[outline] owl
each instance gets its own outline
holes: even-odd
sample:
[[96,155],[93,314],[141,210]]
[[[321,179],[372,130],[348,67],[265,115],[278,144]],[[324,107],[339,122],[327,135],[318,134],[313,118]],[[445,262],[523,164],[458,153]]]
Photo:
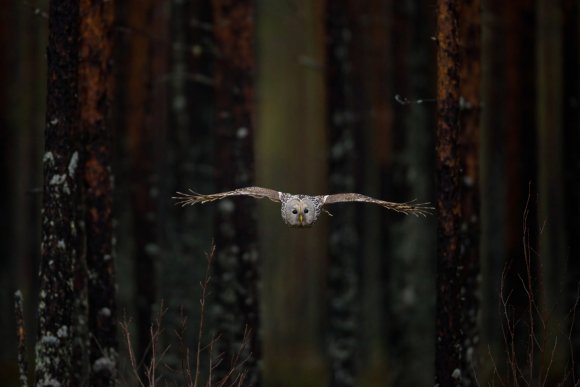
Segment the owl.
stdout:
[[259,187],[246,187],[230,191],[205,195],[192,192],[188,194],[177,192],[177,196],[173,197],[179,205],[184,206],[210,202],[234,196],[247,196],[260,199],[265,198],[281,203],[281,215],[284,222],[290,227],[309,227],[315,224],[322,212],[329,214],[325,207],[330,204],[349,202],[358,202],[376,204],[385,208],[409,215],[426,216],[434,209],[426,203],[420,203],[416,204],[412,202],[403,203],[387,202],[357,193],[346,193],[312,196],[300,194],[292,194]]

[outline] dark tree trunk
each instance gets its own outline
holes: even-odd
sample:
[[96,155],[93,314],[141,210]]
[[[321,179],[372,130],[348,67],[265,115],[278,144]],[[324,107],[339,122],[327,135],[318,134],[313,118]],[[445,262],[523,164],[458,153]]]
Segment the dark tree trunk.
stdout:
[[[168,198],[174,196],[175,192],[190,188],[198,192],[214,192],[212,168],[213,145],[211,132],[214,104],[214,91],[211,79],[214,56],[213,35],[210,0],[183,1],[172,0],[170,24],[171,46],[171,68],[169,80],[168,129],[165,136],[166,144],[161,192],[162,203],[160,221],[164,226],[161,233],[164,253],[159,266],[159,294],[167,306],[167,312],[164,321],[163,349],[170,344],[171,349],[165,358],[169,368],[162,377],[171,384],[181,384],[182,375],[171,370],[181,368],[184,347],[195,348],[200,317],[200,285],[208,263],[203,254],[210,250],[213,235],[211,215],[215,206],[195,206],[184,209],[175,206]],[[182,329],[183,316],[187,316],[187,334],[182,339],[174,334]],[[202,372],[207,372],[208,363],[200,364]]]
[[436,383],[442,386],[459,386],[465,371],[462,367],[461,356],[464,337],[462,330],[463,301],[462,296],[463,275],[459,252],[459,235],[461,216],[460,175],[460,165],[458,157],[460,56],[458,41],[458,19],[459,15],[458,2],[454,0],[439,0],[437,10],[437,64],[438,68],[437,79],[437,96],[436,167],[436,209],[438,216],[437,272],[436,284],[437,288],[435,376]]
[[[359,319],[357,303],[359,292],[358,285],[359,281],[358,250],[360,236],[358,231],[357,210],[355,206],[345,206],[334,209],[330,228],[328,281],[329,285],[329,310],[328,355],[330,359],[330,386],[355,386],[356,366],[356,356],[358,349],[358,337]],[[328,123],[330,131],[329,192],[356,192],[358,186],[358,146],[360,142],[356,132],[356,125],[353,119],[354,100],[351,57],[353,22],[348,1],[333,1],[327,1],[326,18],[327,79]]]
[[[404,201],[414,198],[425,201],[433,197],[433,141],[434,103],[396,103],[395,95],[412,100],[433,98],[435,73],[434,64],[435,46],[423,37],[433,34],[434,21],[425,0],[405,1],[394,1],[392,23],[392,47],[390,56],[394,69],[390,71],[392,87],[389,97],[394,110],[392,153],[389,169],[383,177],[389,192],[385,197],[398,201]],[[432,342],[434,334],[434,310],[435,296],[433,291],[435,266],[435,218],[419,219],[415,217],[386,216],[389,254],[383,264],[388,267],[388,276],[385,280],[386,295],[384,305],[388,314],[387,325],[389,332],[388,348],[390,356],[399,359],[392,373],[393,385],[427,385],[433,381],[434,353]]]
[[111,95],[111,29],[113,18],[113,3],[90,0],[82,0],[80,4],[81,16],[81,54],[79,86],[81,123],[85,156],[83,173],[84,183],[84,198],[86,206],[84,215],[86,242],[86,269],[89,274],[87,281],[88,305],[88,327],[90,338],[89,360],[91,386],[111,386],[115,384],[116,378],[118,348],[116,326],[117,319],[115,281],[115,269],[113,257],[112,190],[111,151],[111,132],[109,116],[109,107]]
[[[481,322],[483,342],[487,344],[494,359],[504,359],[501,334],[501,320],[498,315],[500,280],[506,256],[505,248],[506,222],[505,214],[508,209],[505,204],[506,192],[505,185],[497,182],[506,182],[506,151],[503,139],[506,131],[505,115],[506,105],[512,99],[503,97],[507,94],[504,77],[505,56],[505,25],[500,12],[504,2],[497,0],[482,0],[482,104],[480,157],[481,161],[480,172],[481,202],[481,231],[482,315]],[[506,363],[497,360],[498,367],[502,367]],[[488,367],[485,374],[490,375],[493,370]]]
[[478,285],[478,279],[480,263],[479,258],[479,225],[480,221],[479,204],[479,148],[481,100],[480,82],[481,78],[481,20],[481,4],[479,0],[461,1],[460,10],[460,37],[461,58],[460,81],[460,96],[463,102],[460,114],[460,129],[458,142],[461,174],[461,214],[462,218],[460,240],[459,262],[463,265],[462,279],[464,288],[463,301],[466,308],[463,312],[463,320],[462,329],[464,336],[461,355],[463,376],[462,382],[463,386],[472,386],[476,384],[474,372],[476,364],[476,354],[478,339],[477,321],[479,308]]
[[[534,282],[537,277],[537,256],[533,254],[525,255],[526,249],[538,250],[537,213],[529,195],[533,198],[537,191],[537,172],[536,135],[537,121],[535,116],[536,90],[536,69],[530,63],[535,56],[535,22],[534,3],[526,0],[513,1],[510,7],[502,7],[501,17],[505,30],[500,30],[500,39],[504,40],[506,56],[502,78],[496,82],[503,84],[505,88],[497,97],[503,108],[503,138],[497,139],[490,149],[495,154],[500,149],[504,149],[505,175],[501,177],[505,187],[505,197],[501,199],[504,203],[504,227],[502,231],[505,235],[504,258],[505,273],[503,297],[510,296],[511,317],[493,320],[501,321],[504,329],[515,320],[519,321],[515,328],[515,334],[521,338],[526,337],[531,323],[528,307],[530,296],[535,303],[535,294],[538,290],[536,282],[531,289],[523,288],[521,278],[528,278],[527,262],[529,262]],[[513,357],[505,346],[499,354],[492,352],[502,367],[509,364],[504,360],[506,355],[510,355],[521,364],[527,364],[529,343],[525,340],[515,340]],[[528,246],[522,246],[522,234],[526,236]],[[495,333],[500,341],[505,341],[501,336],[501,329]],[[497,192],[497,182],[491,182],[493,189]],[[494,52],[498,50],[497,45],[492,48]],[[526,226],[522,214],[526,214]],[[485,240],[483,247],[491,242]],[[497,299],[493,305],[498,306]]]
[[78,210],[80,198],[79,167],[80,161],[78,86],[79,5],[75,1],[64,0],[49,3],[49,39],[47,52],[48,64],[48,93],[46,119],[44,166],[44,190],[42,224],[42,257],[40,265],[40,285],[38,340],[36,347],[36,386],[68,386],[71,379],[72,329],[73,295],[73,266],[78,265],[79,246],[78,242],[79,228]]
[[[566,281],[567,249],[565,214],[568,210],[564,201],[564,160],[562,156],[564,147],[563,112],[563,79],[562,74],[563,66],[562,3],[550,0],[537,0],[536,52],[537,66],[537,97],[536,101],[538,168],[538,218],[541,229],[539,236],[539,266],[541,275],[542,295],[542,306],[545,318],[550,320],[544,329],[544,348],[539,348],[544,354],[536,353],[541,362],[540,371],[537,375],[539,381],[543,376],[542,368],[549,373],[548,384],[561,380],[565,372],[568,352],[561,348],[552,356],[547,354],[558,336],[566,335],[567,330],[559,328],[555,322],[564,321],[570,307],[563,301],[564,285]],[[530,341],[530,346],[534,347],[536,343]],[[536,364],[528,364],[532,368],[536,368]]]
[[[218,51],[215,70],[217,120],[216,124],[217,174],[217,192],[254,184],[254,75],[255,71],[254,44],[254,1],[213,0],[214,34]],[[256,386],[261,384],[259,361],[261,357],[258,286],[260,279],[259,270],[259,260],[256,242],[257,238],[256,209],[253,199],[224,200],[218,206],[215,243],[217,248],[213,278],[216,296],[214,308],[219,330],[222,335],[220,346],[226,357],[219,368],[219,373],[224,376],[231,364],[231,357],[238,352],[247,328],[250,336],[240,358],[248,360],[244,365],[247,383]]]
[[[37,277],[40,258],[42,188],[43,172],[41,167],[45,125],[46,81],[46,53],[47,19],[38,16],[21,3],[12,2],[2,8],[0,19],[3,52],[0,56],[4,65],[0,82],[4,86],[0,92],[0,113],[2,168],[1,174],[6,181],[2,186],[2,213],[6,217],[0,229],[0,253],[4,259],[2,263],[0,309],[8,311],[15,286],[22,291],[24,300],[24,316],[28,344],[36,341],[35,325],[38,289]],[[4,349],[0,351],[0,364],[16,362],[13,323],[10,313],[5,313],[5,320],[0,325],[0,342],[4,343]],[[29,360],[33,358],[34,346],[30,344],[27,348]]]
[[157,295],[157,284],[155,272],[155,263],[158,259],[160,250],[158,243],[158,209],[156,201],[158,195],[157,154],[159,147],[159,132],[163,127],[163,123],[156,121],[154,114],[158,113],[164,101],[155,99],[154,92],[165,85],[161,82],[155,83],[161,76],[155,69],[156,61],[163,60],[163,55],[155,51],[163,46],[162,34],[154,17],[163,15],[159,0],[131,0],[124,5],[125,14],[120,24],[127,26],[121,59],[124,72],[117,88],[122,91],[123,117],[121,128],[126,137],[127,147],[126,174],[128,181],[129,207],[132,237],[133,270],[135,282],[135,319],[137,328],[136,341],[136,356],[143,359],[143,364],[149,364],[150,354],[144,355],[150,343],[150,331],[153,315],[153,308]]
[[[24,41],[20,39],[13,40],[13,36],[17,22],[22,20],[22,16],[16,17],[15,12],[16,6],[13,2],[0,8],[0,54],[2,58],[0,65],[0,83],[5,86],[0,90],[0,138],[0,173],[7,182],[0,187],[0,213],[5,214],[5,220],[0,226],[0,263],[4,269],[0,273],[0,283],[11,290],[15,288],[15,280],[12,275],[12,269],[15,261],[10,255],[17,245],[13,242],[15,238],[14,222],[18,215],[10,210],[17,204],[10,199],[14,197],[13,188],[16,184],[15,168],[11,167],[11,162],[15,157],[11,150],[16,149],[17,133],[16,117],[10,116],[9,95],[16,92],[17,77],[12,76],[11,71],[18,68],[15,50],[10,48],[11,44],[24,45]],[[14,352],[15,342],[12,328],[8,320],[0,320],[0,340],[5,343],[5,348],[0,350],[0,363],[8,364]],[[0,308],[5,311],[10,310],[12,293],[7,291],[0,294]]]
[[[580,65],[580,4],[573,0],[564,0],[564,29],[563,33],[564,61],[564,134],[564,173],[566,213],[566,226],[568,244],[567,253],[568,280],[567,287],[567,305],[572,306],[578,300],[580,288],[580,262],[578,258],[580,250],[576,243],[569,243],[577,238],[580,227],[580,203],[577,196],[580,191],[580,152],[577,151],[580,147],[580,77],[577,70]],[[580,324],[576,323],[571,328],[571,352],[580,357]],[[580,361],[573,365],[575,376],[580,377]]]

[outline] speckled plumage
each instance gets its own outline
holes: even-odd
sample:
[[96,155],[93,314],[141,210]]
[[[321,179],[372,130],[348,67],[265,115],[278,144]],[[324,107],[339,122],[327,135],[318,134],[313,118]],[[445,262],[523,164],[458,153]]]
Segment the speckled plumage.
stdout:
[[348,202],[356,202],[376,204],[388,209],[409,215],[424,216],[430,213],[434,209],[426,203],[417,204],[412,202],[402,203],[388,202],[356,193],[343,193],[328,195],[320,195],[314,196],[299,194],[291,194],[260,187],[246,187],[230,191],[205,195],[194,192],[186,193],[177,192],[177,196],[173,197],[179,205],[184,206],[210,202],[233,196],[248,196],[260,199],[265,198],[281,203],[281,213],[283,221],[290,227],[310,227],[316,222],[322,211],[326,211],[325,206],[330,204]]

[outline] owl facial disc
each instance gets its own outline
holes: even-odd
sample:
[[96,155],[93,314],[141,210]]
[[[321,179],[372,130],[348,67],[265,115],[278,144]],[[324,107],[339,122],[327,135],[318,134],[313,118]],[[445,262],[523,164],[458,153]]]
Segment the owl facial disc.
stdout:
[[313,225],[317,219],[316,214],[315,203],[307,197],[296,197],[288,200],[283,207],[282,212],[283,221],[292,227],[308,227]]

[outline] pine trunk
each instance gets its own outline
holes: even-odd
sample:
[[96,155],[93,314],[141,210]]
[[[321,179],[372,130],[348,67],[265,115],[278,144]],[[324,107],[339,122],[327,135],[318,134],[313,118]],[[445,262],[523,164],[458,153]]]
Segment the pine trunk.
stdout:
[[[336,387],[354,386],[356,379],[359,319],[357,301],[359,293],[359,281],[358,248],[360,240],[358,219],[360,215],[355,206],[340,206],[333,210],[333,216],[330,228],[328,281],[329,291],[329,311],[328,354],[330,361],[330,385]],[[360,137],[356,132],[356,125],[353,119],[354,86],[352,76],[352,39],[353,21],[347,1],[333,1],[327,1],[326,10],[327,78],[328,124],[330,131],[329,192],[356,192],[359,185],[359,166],[357,160],[359,153]]]
[[83,173],[84,183],[84,199],[86,206],[84,215],[86,242],[86,269],[90,274],[87,279],[88,307],[88,326],[90,338],[89,351],[90,386],[114,386],[117,376],[117,356],[118,348],[116,327],[117,321],[115,270],[113,255],[112,173],[111,169],[112,133],[110,125],[109,107],[111,96],[111,72],[113,3],[90,0],[82,0],[80,4],[81,16],[81,37],[80,90],[79,94],[81,102],[80,112],[85,156]]
[[72,268],[79,265],[79,232],[80,176],[79,105],[78,99],[79,5],[76,1],[63,0],[49,3],[49,37],[47,53],[48,63],[48,93],[46,119],[44,166],[44,188],[42,222],[42,254],[40,266],[40,294],[38,312],[38,341],[36,347],[36,386],[68,386],[72,379],[71,360],[73,340],[73,315],[74,301]]
[[480,214],[479,209],[480,204],[479,165],[479,152],[481,97],[480,83],[481,77],[481,4],[479,0],[463,1],[460,5],[460,41],[461,57],[460,80],[460,96],[463,103],[460,114],[460,129],[458,142],[461,173],[461,211],[462,221],[461,225],[459,262],[463,265],[462,279],[464,288],[463,301],[466,308],[463,312],[462,330],[464,334],[461,357],[463,374],[462,385],[467,386],[472,386],[476,385],[475,373],[477,344],[479,339],[477,323],[479,308],[479,291],[478,280],[480,264],[479,255]]
[[459,13],[458,2],[454,0],[438,0],[437,15],[437,109],[436,150],[436,209],[438,217],[437,272],[436,285],[437,289],[435,375],[436,383],[442,386],[459,386],[465,371],[462,366],[461,357],[464,336],[462,330],[463,301],[462,297],[463,275],[463,263],[459,261],[459,234],[461,217],[460,168],[458,155],[460,58],[458,35],[458,21]]

